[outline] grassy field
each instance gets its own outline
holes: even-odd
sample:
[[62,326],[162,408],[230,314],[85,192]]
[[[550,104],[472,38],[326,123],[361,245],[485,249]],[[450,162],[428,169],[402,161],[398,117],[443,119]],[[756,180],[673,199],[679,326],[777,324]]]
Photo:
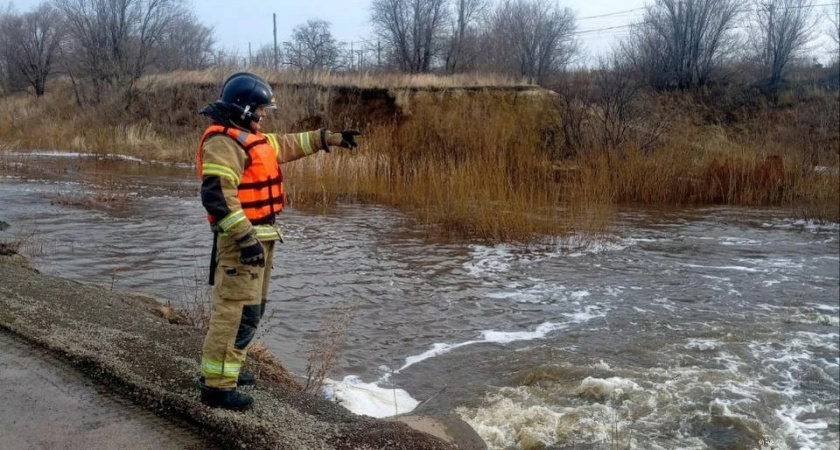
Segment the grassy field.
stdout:
[[[423,221],[432,232],[497,240],[527,240],[541,235],[574,232],[596,233],[608,227],[616,205],[706,205],[785,206],[795,217],[836,221],[840,218],[840,180],[836,172],[840,161],[838,94],[817,88],[768,101],[757,98],[738,104],[684,94],[655,94],[644,100],[655,107],[657,120],[633,121],[628,138],[613,145],[594,145],[569,150],[568,104],[558,94],[513,80],[469,77],[323,77],[306,80],[294,75],[263,74],[275,84],[280,107],[267,123],[267,129],[290,132],[326,126],[332,129],[359,128],[364,132],[359,151],[320,154],[284,167],[291,198],[296,206],[327,206],[339,201],[377,202],[402,208]],[[216,98],[223,72],[169,74],[142,80],[143,93],[127,106],[124,97],[106,99],[95,106],[79,106],[70,82],[58,80],[44,98],[19,95],[0,98],[0,149],[42,149],[127,154],[147,159],[182,162],[193,161],[196,142],[206,121],[195,113],[204,104]],[[601,134],[610,132],[606,106],[582,103],[573,105],[578,116],[578,142],[606,142]],[[647,128],[661,130],[654,144],[640,138]]]

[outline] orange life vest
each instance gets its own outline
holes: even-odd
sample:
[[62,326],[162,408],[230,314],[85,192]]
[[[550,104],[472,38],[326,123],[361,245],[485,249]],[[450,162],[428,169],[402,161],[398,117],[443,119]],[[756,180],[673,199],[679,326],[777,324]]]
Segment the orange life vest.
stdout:
[[[213,135],[224,134],[234,140],[248,154],[250,162],[241,177],[238,187],[238,197],[245,215],[253,225],[274,224],[276,214],[282,210],[286,202],[286,194],[283,182],[283,175],[277,160],[277,154],[275,150],[261,133],[250,133],[234,128],[217,125],[211,125],[206,129],[198,146],[197,161],[199,177],[203,177],[202,151],[205,141]],[[213,224],[214,220],[208,214],[208,220]]]

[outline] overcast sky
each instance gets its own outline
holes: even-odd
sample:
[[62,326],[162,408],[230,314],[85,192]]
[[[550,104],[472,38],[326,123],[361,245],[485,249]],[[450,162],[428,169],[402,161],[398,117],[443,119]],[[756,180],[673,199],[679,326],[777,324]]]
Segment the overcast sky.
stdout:
[[[200,21],[214,29],[218,47],[227,51],[236,51],[243,56],[247,56],[249,41],[255,52],[261,45],[273,43],[272,13],[277,13],[278,43],[289,40],[293,28],[309,19],[323,19],[331,23],[334,36],[340,41],[361,43],[364,39],[375,39],[370,24],[370,0],[315,0],[301,1],[279,0],[187,0],[192,6]],[[627,28],[619,28],[641,18],[646,0],[557,0],[560,5],[572,9],[578,18],[578,36],[583,52],[582,57],[590,61],[607,52],[614,43],[626,35]],[[828,58],[830,45],[824,31],[828,25],[823,22],[818,31],[820,38],[813,51],[822,60]],[[0,4],[11,3],[17,11],[28,11],[42,0],[16,0],[11,2],[0,0]],[[827,4],[838,0],[814,0],[818,4]],[[822,14],[826,8],[818,8],[818,13]]]
[[[193,2],[195,11],[202,22],[214,27],[220,47],[247,51],[249,40],[255,50],[261,44],[272,43],[272,13],[277,13],[278,43],[288,39],[293,27],[310,19],[324,19],[331,23],[334,35],[338,40],[347,42],[373,38],[373,32],[370,23],[370,0],[311,0],[307,2],[258,0],[244,0],[242,9],[230,8],[231,2],[226,0],[204,0]],[[644,0],[566,0],[558,3],[574,10],[579,18],[624,11],[644,7]],[[639,17],[643,11],[639,10],[608,17],[587,19],[578,21],[578,30],[591,30],[623,25]],[[618,29],[580,35],[586,53],[595,53],[608,48],[613,38],[623,30]],[[218,11],[225,11],[225,17],[221,17]]]

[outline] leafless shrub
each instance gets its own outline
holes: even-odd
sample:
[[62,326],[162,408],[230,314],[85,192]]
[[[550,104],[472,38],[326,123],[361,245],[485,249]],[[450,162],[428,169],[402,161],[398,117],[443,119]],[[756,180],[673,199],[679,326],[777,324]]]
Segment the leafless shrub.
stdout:
[[[23,254],[31,258],[42,254],[44,250],[43,242],[38,237],[37,227],[33,226],[29,227],[22,227],[7,238],[2,235],[5,233],[0,233],[0,256],[13,256]],[[6,222],[0,221],[0,232],[5,232],[9,226]]]
[[325,318],[310,349],[306,371],[306,381],[302,391],[314,394],[320,392],[324,380],[332,368],[340,346],[343,341],[346,329],[354,314],[354,307],[346,306],[330,312]]
[[657,109],[644,87],[629,65],[621,61],[617,53],[600,62],[599,68],[593,71],[565,75],[557,90],[561,94],[555,101],[563,137],[562,142],[564,151],[554,156],[573,156],[583,152],[599,150],[609,154],[616,149],[620,153],[629,145],[646,155],[654,148],[663,135],[667,122]]
[[649,153],[662,136],[665,126],[665,119],[659,114],[640,81],[634,75],[631,68],[614,55],[610,59],[602,61],[596,75],[594,103],[598,107],[596,115],[602,149],[620,149],[629,142],[644,153]]
[[207,270],[196,267],[192,277],[182,276],[182,284],[185,295],[183,301],[175,311],[188,324],[194,327],[204,330],[208,330],[212,311],[211,289],[206,282]]

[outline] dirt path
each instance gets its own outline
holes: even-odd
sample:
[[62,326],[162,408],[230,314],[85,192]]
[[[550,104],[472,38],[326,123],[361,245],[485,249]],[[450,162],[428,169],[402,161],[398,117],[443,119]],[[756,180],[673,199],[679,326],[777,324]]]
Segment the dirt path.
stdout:
[[148,449],[169,450],[210,448],[208,444],[196,432],[160,418],[117,397],[77,372],[65,363],[16,337],[0,330],[0,385],[5,386],[0,391],[0,450],[27,450],[61,448],[71,450]]

